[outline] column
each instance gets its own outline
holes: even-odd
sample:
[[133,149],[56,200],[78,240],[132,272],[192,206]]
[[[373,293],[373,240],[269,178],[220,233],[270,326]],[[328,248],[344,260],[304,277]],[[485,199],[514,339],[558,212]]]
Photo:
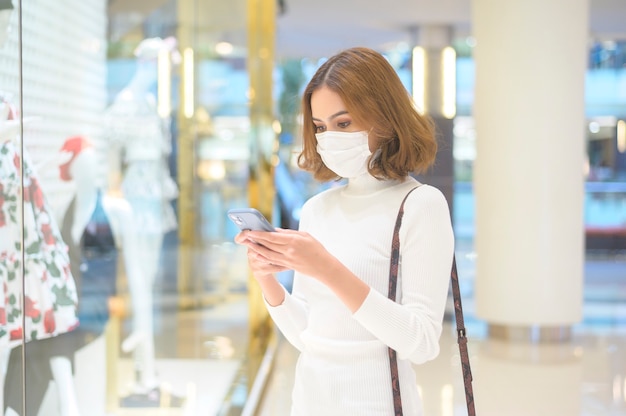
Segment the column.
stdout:
[[456,57],[451,46],[452,34],[452,27],[443,25],[419,26],[418,37],[418,47],[413,53],[421,56],[414,56],[414,83],[413,93],[418,107],[431,117],[435,123],[438,135],[438,150],[436,163],[429,171],[420,176],[420,180],[440,189],[444,194],[452,211],[454,187],[453,130],[455,112],[455,92],[456,86],[455,73]]
[[194,149],[195,143],[195,135],[193,119],[195,83],[194,78],[195,68],[193,51],[196,47],[194,33],[197,27],[197,16],[198,12],[196,2],[177,1],[177,12],[178,18],[177,37],[179,49],[183,55],[183,60],[180,71],[180,104],[177,111],[178,129],[177,144],[178,148],[177,163],[179,192],[177,212],[179,220],[178,233],[179,241],[177,275],[177,286],[179,297],[178,304],[183,309],[195,307],[198,303],[199,293],[193,289],[196,278],[194,248],[197,242],[197,233],[196,196],[194,192],[194,173],[195,159]]
[[[276,162],[278,146],[278,133],[275,129],[275,119],[273,109],[273,82],[276,6],[276,0],[248,0],[248,69],[250,80],[249,94],[250,98],[250,137],[249,182],[248,197],[250,206],[256,208],[271,220],[273,211],[275,194],[274,177],[274,166]],[[258,376],[258,372],[272,335],[272,323],[264,303],[259,286],[250,274],[249,295],[249,337],[247,370],[250,385]],[[247,399],[254,402],[254,398]]]
[[498,337],[561,341],[569,338],[571,326],[581,320],[584,255],[584,226],[583,215],[584,193],[583,165],[584,161],[584,90],[588,25],[588,0],[474,0],[472,14],[473,31],[477,42],[475,50],[476,76],[474,111],[477,134],[477,156],[474,169],[474,184],[476,200],[476,229],[475,244],[477,252],[475,294],[477,316],[488,323],[490,336]]

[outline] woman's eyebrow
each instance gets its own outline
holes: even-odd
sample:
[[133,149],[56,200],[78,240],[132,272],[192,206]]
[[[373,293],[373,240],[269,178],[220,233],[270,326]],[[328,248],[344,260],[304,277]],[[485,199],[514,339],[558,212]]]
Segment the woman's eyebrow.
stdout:
[[[346,110],[342,110],[334,114],[329,117],[329,120],[331,120],[339,116],[346,114],[348,114],[348,111]],[[314,121],[322,122],[324,121],[320,119],[315,117],[312,117],[313,122]]]

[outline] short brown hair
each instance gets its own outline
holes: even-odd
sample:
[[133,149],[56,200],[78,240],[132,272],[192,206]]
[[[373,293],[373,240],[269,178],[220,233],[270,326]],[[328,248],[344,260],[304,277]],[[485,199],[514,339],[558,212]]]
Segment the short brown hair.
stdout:
[[377,139],[377,148],[373,153],[369,169],[370,174],[380,179],[402,179],[411,172],[421,173],[433,164],[437,151],[434,122],[428,117],[420,115],[414,105],[409,93],[402,83],[396,72],[384,56],[372,49],[357,47],[345,50],[327,60],[316,72],[306,87],[302,99],[303,125],[303,148],[298,157],[298,165],[303,169],[313,173],[314,178],[323,182],[339,177],[325,165],[316,149],[315,125],[312,120],[311,97],[314,91],[325,86],[339,95],[350,114],[358,124],[373,127],[369,134],[374,134]]

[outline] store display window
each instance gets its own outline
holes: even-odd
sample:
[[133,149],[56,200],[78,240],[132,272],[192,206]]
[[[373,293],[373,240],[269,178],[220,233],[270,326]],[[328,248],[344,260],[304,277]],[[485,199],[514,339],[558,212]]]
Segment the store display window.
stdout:
[[[111,414],[217,414],[221,409],[243,407],[255,372],[248,362],[263,350],[250,352],[248,273],[243,249],[232,242],[236,231],[225,215],[228,209],[248,203],[249,152],[246,145],[251,129],[248,113],[246,49],[229,50],[212,30],[198,29],[199,16],[185,20],[186,5],[175,1],[132,2],[93,0],[67,3],[0,1],[0,174],[0,276],[4,295],[0,297],[0,360],[3,415],[100,416]],[[230,19],[233,36],[245,37],[245,3],[241,1],[210,15],[215,19]]]

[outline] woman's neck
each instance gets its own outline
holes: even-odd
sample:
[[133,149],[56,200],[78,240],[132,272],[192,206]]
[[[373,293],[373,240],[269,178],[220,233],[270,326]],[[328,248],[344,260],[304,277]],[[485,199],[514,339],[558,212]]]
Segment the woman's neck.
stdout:
[[389,187],[402,181],[386,179],[381,180],[374,177],[368,172],[357,177],[349,179],[346,187],[344,193],[348,195],[363,195],[373,193]]
[[147,94],[156,82],[157,74],[156,61],[149,61],[137,60],[137,69],[129,84],[125,88],[125,90],[137,96]]

